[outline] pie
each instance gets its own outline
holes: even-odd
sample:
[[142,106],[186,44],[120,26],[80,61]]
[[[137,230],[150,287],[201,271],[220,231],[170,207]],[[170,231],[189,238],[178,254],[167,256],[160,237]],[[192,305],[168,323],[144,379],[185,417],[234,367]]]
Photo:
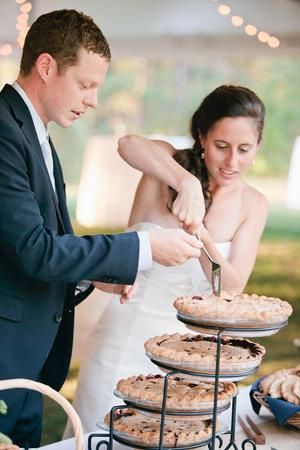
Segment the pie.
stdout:
[[[207,404],[213,405],[215,383],[206,382],[196,378],[198,377],[188,378],[181,374],[176,374],[168,378],[167,397],[166,408],[176,410],[195,410],[208,408]],[[147,404],[158,407],[162,406],[164,383],[165,377],[159,374],[154,375],[153,374],[133,376],[126,379],[121,379],[117,384],[117,392],[121,393],[123,398],[136,399]],[[235,384],[231,382],[219,382],[218,387],[218,401],[229,402],[231,398],[237,394],[237,388]]]
[[295,405],[300,405],[300,364],[294,368],[278,370],[266,377],[261,380],[259,387],[260,392],[264,395],[268,395],[273,398],[281,398]]
[[[160,415],[148,417],[131,408],[125,408],[121,409],[117,409],[114,415],[113,428],[120,436],[131,441],[153,446],[158,446],[160,434]],[[178,420],[174,419],[171,421],[165,421],[163,442],[164,446],[168,446],[175,447],[193,444],[210,438],[212,434],[212,420],[203,420],[193,418],[191,419],[187,418]],[[107,426],[110,426],[110,412],[105,417],[104,421]],[[217,420],[217,432],[219,429],[219,424]]]
[[292,312],[292,308],[289,303],[278,298],[261,296],[255,294],[249,295],[244,293],[240,294],[230,294],[223,290],[220,297],[213,294],[203,294],[190,297],[180,297],[175,300],[174,305],[178,312],[196,319],[209,322],[240,323],[252,323],[259,327],[260,325],[264,327],[268,324],[279,323],[286,321]]
[[[146,341],[144,345],[148,356],[156,361],[169,364],[175,363],[174,365],[178,367],[178,363],[187,368],[191,366],[195,369],[205,369],[208,371],[215,371],[216,363],[217,337],[213,336],[208,336],[188,333],[184,334],[174,333],[176,334],[165,334],[161,336],[156,336]],[[261,345],[246,339],[237,338],[221,337],[220,360],[220,369],[223,373],[244,370],[250,370],[256,368],[260,363],[265,352],[265,348]]]

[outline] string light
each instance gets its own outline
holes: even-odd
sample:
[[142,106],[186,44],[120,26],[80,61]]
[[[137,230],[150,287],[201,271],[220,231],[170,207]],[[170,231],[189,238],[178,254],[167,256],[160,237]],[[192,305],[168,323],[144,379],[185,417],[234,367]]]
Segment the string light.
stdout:
[[32,4],[30,2],[26,2],[28,3],[23,3],[25,4],[21,5],[20,10],[22,13],[27,13],[31,11],[32,9]]
[[23,23],[23,22],[27,23],[29,17],[27,13],[22,13],[18,15],[17,18],[17,22]]
[[268,45],[272,48],[276,48],[279,47],[280,43],[279,39],[275,37],[269,37],[268,41]]
[[244,19],[240,16],[235,15],[231,17],[231,21],[233,25],[238,27],[242,25],[244,23]]
[[260,31],[257,36],[258,40],[263,43],[267,43],[270,37],[269,34],[263,31]]
[[249,36],[253,36],[256,35],[257,31],[257,29],[254,25],[248,24],[245,27],[245,33],[249,35]]
[[[258,31],[257,27],[254,24],[246,23],[244,27],[244,31],[247,35],[252,37],[256,36],[261,43],[266,44],[271,48],[275,48],[279,47],[280,43],[279,39],[274,36],[270,36],[267,32],[262,30]],[[243,17],[236,15],[231,15],[231,22],[233,26],[240,27],[245,23],[245,19]],[[230,15],[231,11],[231,7],[223,3],[218,5],[218,11],[220,15],[226,16]],[[211,0],[215,2],[217,0]]]
[[11,54],[12,52],[12,46],[9,44],[5,44],[0,47],[0,55],[5,56],[7,56]]
[[[29,19],[29,13],[32,9],[32,2],[24,0],[14,0],[19,5],[19,9],[18,14],[16,18],[16,23],[15,27],[18,32],[17,41],[20,48],[23,48],[26,35],[29,29],[28,21]],[[8,56],[12,53],[13,49],[12,45],[8,43],[4,43],[1,45],[0,43],[0,56]]]
[[228,5],[222,4],[220,6],[219,4],[218,10],[221,15],[226,15],[230,14],[231,9]]

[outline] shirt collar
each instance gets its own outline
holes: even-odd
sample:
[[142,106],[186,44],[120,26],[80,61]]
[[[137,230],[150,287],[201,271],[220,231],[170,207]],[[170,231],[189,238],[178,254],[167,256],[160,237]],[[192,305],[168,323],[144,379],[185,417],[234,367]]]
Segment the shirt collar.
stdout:
[[32,118],[37,135],[40,145],[44,143],[48,138],[48,131],[37,112],[32,103],[25,92],[17,81],[15,81],[12,85],[13,87],[19,94],[22,98],[26,104],[28,108]]

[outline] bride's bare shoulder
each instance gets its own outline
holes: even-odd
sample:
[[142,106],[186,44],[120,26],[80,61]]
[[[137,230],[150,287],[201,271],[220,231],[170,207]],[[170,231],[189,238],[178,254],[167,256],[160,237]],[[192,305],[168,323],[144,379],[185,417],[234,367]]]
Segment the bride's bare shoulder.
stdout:
[[257,189],[246,183],[244,184],[243,195],[243,199],[247,208],[250,212],[254,212],[267,214],[268,208],[268,201],[265,195]]

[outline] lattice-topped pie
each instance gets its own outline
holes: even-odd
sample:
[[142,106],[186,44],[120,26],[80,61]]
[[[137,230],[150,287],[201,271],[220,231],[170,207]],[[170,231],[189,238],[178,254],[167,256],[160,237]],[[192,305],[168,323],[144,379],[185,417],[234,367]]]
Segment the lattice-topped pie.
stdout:
[[[216,345],[217,339],[213,336],[197,335],[189,333],[183,334],[176,333],[171,335],[167,334],[151,338],[145,342],[145,347],[147,355],[160,362],[179,363],[184,363],[184,365],[193,367],[197,370],[203,368],[209,371],[214,371],[216,366]],[[246,339],[223,337],[221,340],[220,363],[220,370],[224,372],[233,373],[238,370],[251,370],[258,367],[265,352],[265,348],[261,345]]]
[[[125,408],[116,411],[114,418],[113,429],[123,438],[131,441],[151,446],[157,446],[159,443],[160,429],[160,415],[148,417],[139,413],[135,410],[131,408]],[[177,447],[197,443],[210,438],[212,434],[212,420],[188,419],[187,417],[186,420],[178,420],[166,421],[165,425],[163,442],[164,446]],[[106,414],[104,421],[108,427],[110,424],[110,414]],[[217,421],[217,431],[219,428],[219,424]]]
[[[169,376],[168,384],[166,408],[172,410],[196,410],[208,408],[213,405],[214,395],[214,383],[206,382],[201,380],[196,377],[192,379],[180,374]],[[164,376],[157,374],[155,375],[150,374],[146,375],[132,376],[126,379],[121,379],[117,384],[117,391],[126,398],[136,399],[152,406],[161,407],[163,398]],[[219,382],[218,389],[218,404],[228,403],[232,397],[236,395],[237,391],[236,385],[231,382]]]
[[200,319],[204,321],[220,323],[246,323],[265,326],[266,324],[281,323],[287,320],[292,312],[292,308],[288,302],[273,297],[259,296],[255,294],[250,295],[246,294],[232,294],[222,291],[220,297],[213,294],[207,295],[206,294],[196,295],[192,297],[180,297],[175,300],[174,305],[178,312],[187,316]]

